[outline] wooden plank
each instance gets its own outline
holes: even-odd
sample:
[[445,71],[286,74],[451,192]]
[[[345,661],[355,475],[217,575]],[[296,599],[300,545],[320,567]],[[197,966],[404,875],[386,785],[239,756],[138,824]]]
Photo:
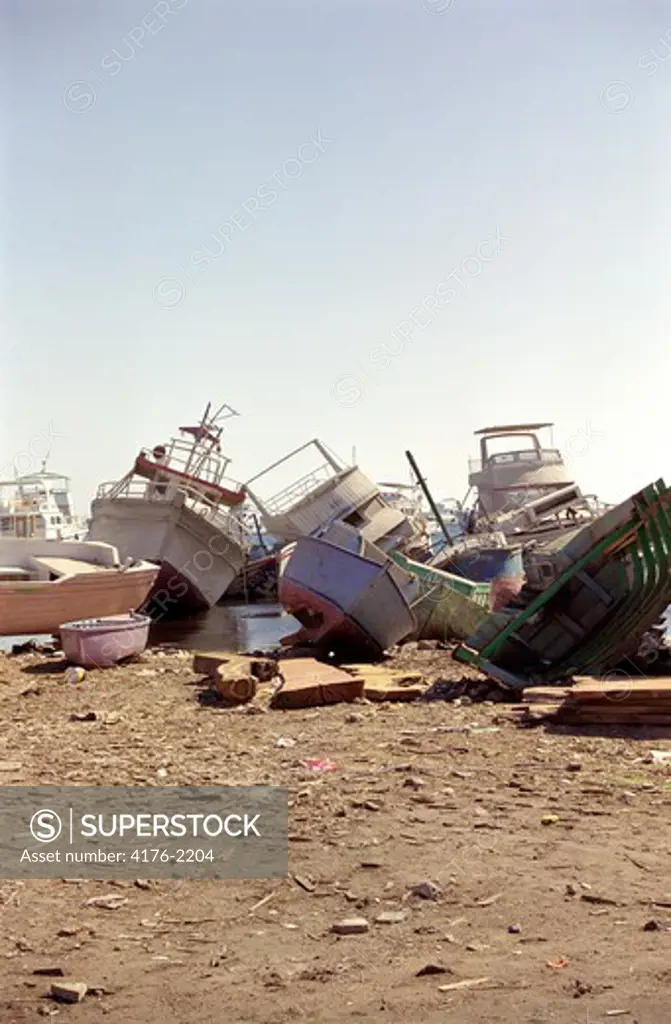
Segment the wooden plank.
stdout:
[[367,699],[378,701],[392,700],[399,701],[410,701],[422,696],[426,688],[426,678],[422,673],[414,672],[404,673],[398,670],[393,670],[384,665],[370,664],[357,664],[347,666],[348,670],[364,680],[363,696]]
[[571,710],[561,709],[553,716],[553,720],[562,724],[587,725],[612,725],[635,726],[671,726],[671,712],[667,714],[659,713],[639,713],[619,714],[615,711],[604,710],[598,714],[584,715],[577,715]]
[[231,672],[246,672],[262,682],[269,681],[280,673],[275,659],[265,658],[256,658],[227,651],[220,652],[199,652],[194,654],[193,663],[193,670],[196,674],[208,676],[214,680],[220,679],[222,675]]
[[280,664],[280,670],[284,683],[273,699],[273,707],[285,709],[295,709],[342,702],[350,702],[363,695],[364,683],[362,678],[353,676],[333,667],[309,658],[283,659]]
[[606,685],[623,685],[639,687],[644,687],[649,684],[661,685],[665,688],[671,688],[671,676],[654,676],[650,677],[640,676],[635,676],[632,678],[624,678],[608,680],[602,678],[591,676],[578,676],[576,679],[576,685],[571,688],[573,691],[600,688]]
[[639,680],[605,681],[601,684],[581,685],[572,688],[558,687],[533,687],[524,691],[523,700],[527,703],[539,701],[545,702],[559,700],[566,700],[572,703],[580,703],[586,701],[602,701],[624,703],[629,701],[655,699],[671,700],[671,680],[665,679],[648,678]]
[[387,678],[375,677],[363,677],[363,697],[373,701],[410,701],[415,700],[422,696],[425,691],[425,687],[416,684],[404,685],[394,682],[392,678]]
[[563,687],[535,687],[524,690],[522,696],[523,703],[560,703],[565,699],[569,697],[573,691],[569,688]]

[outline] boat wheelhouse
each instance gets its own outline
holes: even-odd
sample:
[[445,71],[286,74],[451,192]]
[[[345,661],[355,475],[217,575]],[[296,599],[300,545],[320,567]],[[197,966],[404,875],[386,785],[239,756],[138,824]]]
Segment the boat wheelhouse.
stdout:
[[226,404],[213,413],[209,402],[197,426],[179,427],[179,436],[138,453],[130,471],[119,481],[101,484],[91,508],[90,538],[114,544],[124,557],[142,558],[160,563],[161,572],[152,596],[152,611],[161,615],[189,609],[209,608],[221,598],[243,564],[248,543],[247,532],[238,512],[245,500],[244,487],[228,479],[226,474],[230,461],[222,452],[221,441],[224,421],[238,414]]
[[[523,505],[576,485],[559,450],[553,447],[544,447],[538,435],[541,430],[552,428],[554,424],[548,422],[484,428],[475,432],[480,440],[480,459],[469,461],[469,487],[477,489],[479,515],[490,516],[511,512]],[[498,442],[507,441],[507,447],[502,451]],[[580,490],[576,488],[576,501],[580,496]]]
[[0,537],[5,538],[13,537],[29,539],[77,540],[84,537],[87,527],[85,519],[75,515],[70,490],[70,479],[64,475],[46,471],[46,459],[40,472],[0,481]]
[[[402,508],[390,506],[383,498],[379,487],[356,466],[344,465],[319,439],[313,439],[290,453],[247,481],[245,487],[250,499],[258,509],[265,529],[283,544],[308,536],[328,536],[329,529],[341,523],[353,528],[366,540],[385,550],[393,549],[414,537],[416,527]],[[268,485],[271,474],[287,476],[292,481],[266,499],[260,492]],[[292,468],[303,461],[304,471],[297,476]]]

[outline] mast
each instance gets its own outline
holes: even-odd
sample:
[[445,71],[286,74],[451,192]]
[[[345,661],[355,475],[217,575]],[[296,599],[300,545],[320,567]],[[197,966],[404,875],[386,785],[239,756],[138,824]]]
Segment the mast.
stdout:
[[440,526],[443,533],[449,545],[453,547],[453,541],[446,527],[441,514],[428,488],[426,481],[421,474],[413,455],[408,449],[405,454],[408,461],[426,498],[433,513]]

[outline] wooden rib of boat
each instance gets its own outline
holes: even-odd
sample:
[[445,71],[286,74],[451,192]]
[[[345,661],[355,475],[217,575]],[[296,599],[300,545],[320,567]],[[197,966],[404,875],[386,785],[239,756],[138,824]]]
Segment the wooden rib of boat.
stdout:
[[7,538],[0,540],[0,636],[55,633],[63,623],[80,619],[121,614],[140,608],[145,601],[158,575],[158,566],[145,561],[121,567],[116,549],[109,544],[86,542],[69,542]]

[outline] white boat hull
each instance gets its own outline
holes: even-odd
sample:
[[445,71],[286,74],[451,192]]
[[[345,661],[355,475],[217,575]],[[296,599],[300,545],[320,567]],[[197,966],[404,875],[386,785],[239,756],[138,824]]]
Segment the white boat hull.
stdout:
[[162,568],[151,596],[153,614],[173,614],[186,608],[210,608],[222,597],[244,563],[244,546],[221,527],[226,520],[223,515],[205,518],[185,502],[180,491],[168,499],[156,500],[130,497],[98,498],[92,503],[89,539],[105,540],[117,547],[122,557],[141,558],[157,562]]

